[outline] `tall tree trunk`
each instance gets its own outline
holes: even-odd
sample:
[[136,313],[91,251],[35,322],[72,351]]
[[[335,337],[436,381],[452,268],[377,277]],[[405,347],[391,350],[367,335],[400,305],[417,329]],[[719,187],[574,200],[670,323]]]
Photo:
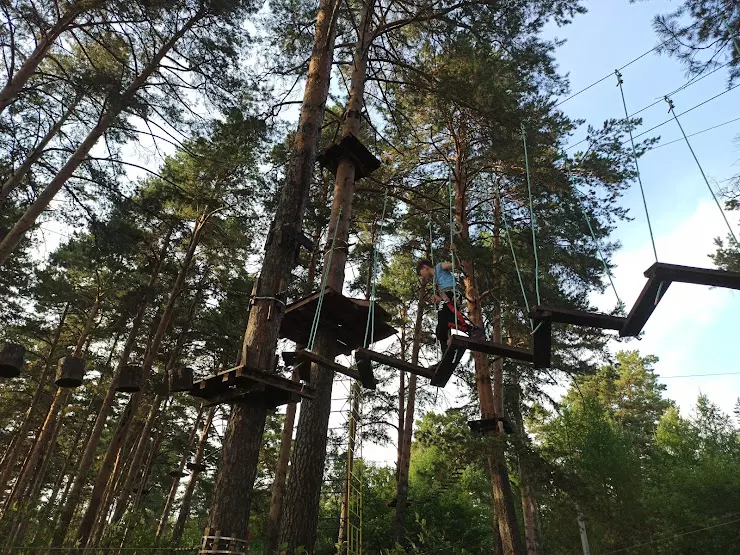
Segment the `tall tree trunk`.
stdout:
[[188,484],[184,493],[179,514],[173,530],[173,544],[178,545],[182,537],[187,519],[189,515],[191,503],[198,477],[200,473],[198,466],[202,463],[208,441],[208,435],[215,413],[215,406],[209,410],[198,444],[194,460],[195,465],[189,478]]
[[[316,152],[329,88],[339,4],[338,0],[321,0],[318,11],[313,49],[308,72],[298,127],[294,140],[293,152],[272,229],[266,242],[263,266],[255,289],[256,297],[276,297],[285,293],[286,285],[295,262],[295,244],[282,238],[284,224],[300,229],[307,204],[316,156]],[[232,536],[246,540],[250,505],[266,417],[266,406],[240,405],[233,406],[223,443],[223,450],[208,523],[209,530],[229,532]],[[247,350],[250,364],[260,368],[273,368],[273,358],[276,350],[279,330],[284,315],[283,304],[266,299],[258,302],[250,309],[244,344]]]
[[[285,417],[278,460],[271,492],[271,499],[265,535],[266,539],[266,553],[272,555],[277,551],[279,542],[280,524],[282,513],[291,448],[296,415],[297,403],[291,403],[287,405]],[[299,381],[298,372],[294,370],[292,378],[295,382]]]
[[178,466],[167,498],[158,525],[155,538],[155,546],[158,546],[166,529],[170,512],[176,496],[181,477],[180,475],[184,473],[202,417],[204,410],[204,404],[201,404],[195,421],[191,429],[188,439],[187,446],[182,455]]
[[12,75],[0,91],[0,114],[12,103],[32,76],[58,37],[70,28],[74,21],[82,12],[85,7],[83,1],[70,5],[67,9],[52,26],[43,35],[38,41],[34,50],[14,75]]
[[[11,494],[8,507],[15,503],[20,503],[26,493],[26,489],[30,482],[34,471],[38,465],[43,465],[43,456],[48,456],[56,424],[60,411],[66,406],[70,391],[69,389],[59,387],[49,409],[40,433],[27,462],[27,468],[20,475]],[[98,294],[90,311],[74,352],[72,356],[81,357],[88,336],[93,326],[101,304],[101,298]]]
[[[98,515],[103,492],[118,452],[127,439],[130,431],[130,424],[137,415],[142,395],[141,391],[132,394],[125,414],[120,420],[109,445],[96,481],[90,501],[77,531],[77,543],[83,547],[87,547],[91,532]],[[183,290],[187,276],[205,225],[212,214],[208,214],[203,216],[197,221],[186,253],[156,330],[148,349],[142,365],[145,379],[149,376],[162,342],[170,324],[176,302]],[[162,400],[163,396],[157,395],[152,406],[156,413]],[[140,450],[135,448],[134,456],[139,460],[132,460],[132,468],[139,464],[142,456],[136,454]],[[152,429],[147,418],[148,430]]]
[[[416,389],[417,391],[417,376],[412,374],[409,379],[408,391],[405,412],[402,442],[397,472],[396,499],[396,505],[394,523],[394,538],[396,543],[402,544],[405,538],[405,523],[408,507],[408,496],[410,461],[410,455],[414,420]],[[424,288],[420,287],[413,333],[411,360],[412,364],[418,364],[426,297]]]
[[[518,524],[505,456],[505,439],[500,425],[495,440],[491,442],[491,449],[488,459],[488,464],[493,491],[495,515],[498,521],[504,555],[520,555],[522,550]],[[503,400],[503,366],[500,358],[494,363],[493,382],[492,386],[491,366],[486,353],[473,352],[476,375],[476,385],[482,418],[489,419],[504,415]],[[467,218],[468,153],[469,149],[466,124],[463,120],[457,129],[451,129],[456,153],[454,177],[455,193],[454,218],[460,223],[462,240],[469,245],[469,228]],[[468,300],[468,316],[475,326],[483,327],[482,309],[472,260],[464,255],[460,261],[464,275],[465,294]],[[493,341],[501,342],[501,327],[494,325]]]
[[206,8],[202,8],[167,40],[156,53],[151,62],[138,73],[136,77],[129,86],[115,101],[108,104],[109,108],[100,117],[97,123],[59,171],[15,224],[8,232],[0,243],[0,266],[4,263],[27,232],[35,223],[37,218],[48,206],[51,201],[86,158],[90,151],[120,114],[123,109],[128,105],[158,67],[164,58],[168,54],[183,35],[205,16]]
[[[112,410],[116,392],[115,388],[117,380],[124,366],[128,363],[129,357],[135,345],[150,300],[146,295],[140,303],[122,351],[117,363],[115,372],[107,390],[93,427],[78,465],[78,469],[67,496],[51,541],[51,547],[58,548],[63,546],[71,522],[78,505],[83,488],[87,480],[89,472],[107,420]],[[164,237],[160,251],[146,287],[144,291],[152,291],[157,280],[168,251],[173,228],[171,226]]]
[[0,206],[1,208],[10,194],[20,183],[23,178],[43,154],[47,145],[59,132],[67,120],[73,113],[82,96],[78,94],[67,107],[65,111],[44,136],[20,166],[5,182],[0,189]]
[[[123,485],[121,493],[116,503],[116,507],[112,518],[112,522],[118,522],[122,517],[132,490],[139,473],[139,468],[154,425],[160,417],[160,405],[168,398],[167,394],[157,394],[153,400],[147,420],[135,448],[130,470]],[[183,325],[165,368],[165,376],[174,369],[183,347],[197,306],[200,301],[200,290],[196,294],[189,308],[186,320]],[[204,278],[208,275],[206,271]]]
[[582,547],[583,555],[591,555],[589,542],[586,527],[585,520],[582,513],[580,508],[576,503],[576,513],[580,536]]
[[[316,390],[315,399],[303,401],[291,464],[291,470],[288,482],[283,528],[281,535],[291,554],[301,545],[311,554],[316,540],[320,496],[326,453],[328,427],[331,410],[332,373],[314,364],[311,370],[311,382]],[[336,291],[342,291],[344,279],[352,207],[355,185],[355,167],[351,158],[344,158],[338,163],[328,236],[333,237],[336,229],[337,246],[330,258],[328,251],[324,260],[331,260],[331,264],[324,264],[328,274],[326,282],[328,287]],[[368,45],[372,39],[371,27],[374,4],[367,2],[362,5],[362,15],[360,19],[360,32],[354,54],[349,98],[344,115],[343,135],[359,135],[362,114],[367,66]],[[332,359],[336,356],[333,330],[319,328],[314,348],[317,353],[325,358]]]
[[49,353],[43,369],[39,376],[39,380],[30,405],[26,412],[20,427],[16,433],[14,441],[3,459],[2,473],[0,475],[0,493],[4,492],[13,470],[16,464],[18,456],[24,444],[33,424],[33,418],[38,406],[49,376],[54,365],[56,353],[59,341],[66,319],[70,304],[66,303],[50,344]]

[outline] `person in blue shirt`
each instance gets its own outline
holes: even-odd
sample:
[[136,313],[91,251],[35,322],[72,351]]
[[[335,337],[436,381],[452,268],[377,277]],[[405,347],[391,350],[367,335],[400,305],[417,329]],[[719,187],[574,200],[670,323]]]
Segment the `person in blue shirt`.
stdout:
[[[432,279],[434,283],[435,301],[439,303],[437,314],[437,324],[435,333],[443,352],[446,348],[451,329],[457,329],[467,334],[471,337],[480,339],[484,338],[483,330],[475,326],[458,310],[457,315],[457,328],[455,324],[455,317],[456,309],[453,297],[453,290],[455,283],[455,278],[452,272],[453,266],[451,262],[442,262],[433,266],[429,260],[424,259],[417,262],[417,272],[420,277],[427,280]],[[461,297],[457,302],[461,305]]]

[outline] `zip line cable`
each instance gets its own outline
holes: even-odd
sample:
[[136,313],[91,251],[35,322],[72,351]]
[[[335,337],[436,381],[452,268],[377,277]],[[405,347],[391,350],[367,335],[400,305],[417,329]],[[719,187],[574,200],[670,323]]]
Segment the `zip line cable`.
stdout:
[[619,70],[614,70],[616,75],[624,109],[625,117],[625,121],[629,134],[633,157],[635,165],[637,178],[641,194],[650,236],[652,248],[656,262],[658,262],[658,256],[648,208],[645,195],[644,187],[642,182],[632,128],[623,89],[623,82],[622,75]]
[[[733,119],[693,133],[686,136],[690,138],[716,129],[735,122],[740,121],[740,117]],[[653,151],[660,148],[683,141],[683,137],[676,139],[671,141],[657,146],[652,149]]]
[[339,224],[342,216],[342,208],[340,205],[328,258],[323,274],[320,292],[316,310],[313,321],[306,349],[312,352],[316,338],[325,292],[334,252]]
[[537,304],[541,304],[539,284],[539,264],[538,251],[536,237],[536,224],[534,212],[530,172],[526,136],[526,131],[523,123],[520,124],[524,151],[526,174],[528,193],[529,198],[530,218],[535,266],[535,285]]
[[696,154],[687,137],[682,125],[675,113],[675,109],[673,101],[667,97],[665,99],[669,106],[669,110],[675,120],[692,155],[701,173],[707,187],[718,208],[737,247],[740,247],[740,243],[737,238],[718,199],[711,186],[704,170]]

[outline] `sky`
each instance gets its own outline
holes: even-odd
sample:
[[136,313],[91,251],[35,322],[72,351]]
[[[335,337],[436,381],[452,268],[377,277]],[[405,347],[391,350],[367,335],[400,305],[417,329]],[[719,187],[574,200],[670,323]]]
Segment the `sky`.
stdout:
[[[737,313],[740,309],[740,292],[673,283],[645,328],[643,339],[625,342],[620,346],[660,357],[655,369],[667,386],[667,396],[677,402],[685,415],[702,392],[729,414],[740,393],[740,345],[737,341]],[[699,267],[713,267],[708,254],[714,251],[714,237],[727,237],[728,229],[684,140],[648,152],[639,163],[659,261]],[[588,3],[590,13],[576,18],[572,25],[549,32],[568,41],[558,49],[556,58],[561,72],[569,74],[573,93],[577,92],[644,53],[660,42],[650,25],[654,16],[675,9],[677,2],[655,1],[630,4],[625,0],[602,0]],[[615,255],[615,288],[629,308],[644,285],[643,272],[655,261],[639,188],[635,183],[623,200],[634,220],[622,223],[613,235],[623,246]],[[740,89],[733,90],[681,117],[681,113],[727,90],[727,75],[722,69],[673,96],[678,117],[688,135],[740,117]],[[687,82],[685,70],[675,58],[653,53],[622,70],[626,101],[630,113],[640,110]],[[740,171],[740,144],[733,139],[740,133],[740,120],[689,139],[713,187]],[[615,76],[564,103],[560,106],[569,116],[583,118],[595,126],[607,118],[624,117]],[[660,103],[640,114],[645,120],[638,133],[670,118],[667,103]],[[671,122],[654,131],[662,144],[683,138],[676,122]],[[610,290],[594,303],[604,310],[614,306],[614,293]],[[728,214],[736,234],[740,237],[737,212]],[[709,376],[709,374],[739,372],[733,376]],[[579,132],[573,142],[581,141],[586,131]],[[691,378],[667,378],[687,375],[699,375]]]
[[[672,284],[645,327],[642,338],[611,343],[611,350],[632,349],[659,357],[655,370],[667,388],[665,395],[676,402],[684,416],[689,416],[699,394],[703,393],[730,415],[740,393],[740,351],[736,314],[740,313],[740,292],[683,284]],[[714,251],[714,237],[727,237],[728,230],[675,121],[656,129],[650,136],[659,136],[661,144],[682,140],[647,153],[639,163],[659,260],[667,263],[712,268],[708,255]],[[547,29],[548,36],[567,40],[555,53],[560,72],[569,75],[572,93],[578,92],[655,47],[660,41],[652,28],[653,16],[675,10],[676,2],[654,1],[631,4],[626,0],[601,0],[588,3],[589,13],[576,17],[571,26]],[[613,258],[615,288],[628,308],[634,303],[646,280],[643,274],[655,260],[639,188],[636,182],[622,200],[633,221],[622,222],[612,236],[623,245]],[[727,90],[727,75],[722,69],[673,96],[676,111],[687,135],[740,117],[740,87],[683,116],[679,114]],[[638,111],[685,84],[689,79],[679,61],[653,52],[622,70],[626,103],[630,113]],[[740,171],[740,143],[734,140],[740,132],[740,120],[689,139],[713,187]],[[615,75],[560,105],[568,117],[586,119],[586,125],[600,126],[605,119],[625,117]],[[668,106],[662,102],[640,114],[644,121],[637,134],[669,119]],[[439,393],[436,411],[461,405],[460,390],[452,383]],[[395,458],[395,446],[365,445],[365,457],[370,460],[392,462]],[[609,311],[617,304],[611,288],[592,301],[600,310]],[[586,135],[585,127],[575,133],[571,145],[581,141]],[[737,235],[740,231],[737,213],[728,215]],[[739,375],[711,376],[731,372]]]

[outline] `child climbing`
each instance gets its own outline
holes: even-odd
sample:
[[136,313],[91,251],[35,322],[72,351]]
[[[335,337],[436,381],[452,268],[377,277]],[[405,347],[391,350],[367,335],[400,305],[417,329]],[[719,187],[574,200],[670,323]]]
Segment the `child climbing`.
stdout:
[[[453,293],[455,282],[455,278],[452,272],[453,266],[450,262],[437,263],[434,267],[429,260],[424,259],[417,262],[417,273],[424,279],[433,279],[435,291],[435,301],[439,303],[437,314],[436,336],[443,351],[447,348],[447,343],[451,329],[457,329],[473,338],[484,339],[484,334],[482,329],[474,325],[456,308]],[[461,297],[456,301],[461,305]],[[457,327],[456,324],[456,313],[457,315]]]

